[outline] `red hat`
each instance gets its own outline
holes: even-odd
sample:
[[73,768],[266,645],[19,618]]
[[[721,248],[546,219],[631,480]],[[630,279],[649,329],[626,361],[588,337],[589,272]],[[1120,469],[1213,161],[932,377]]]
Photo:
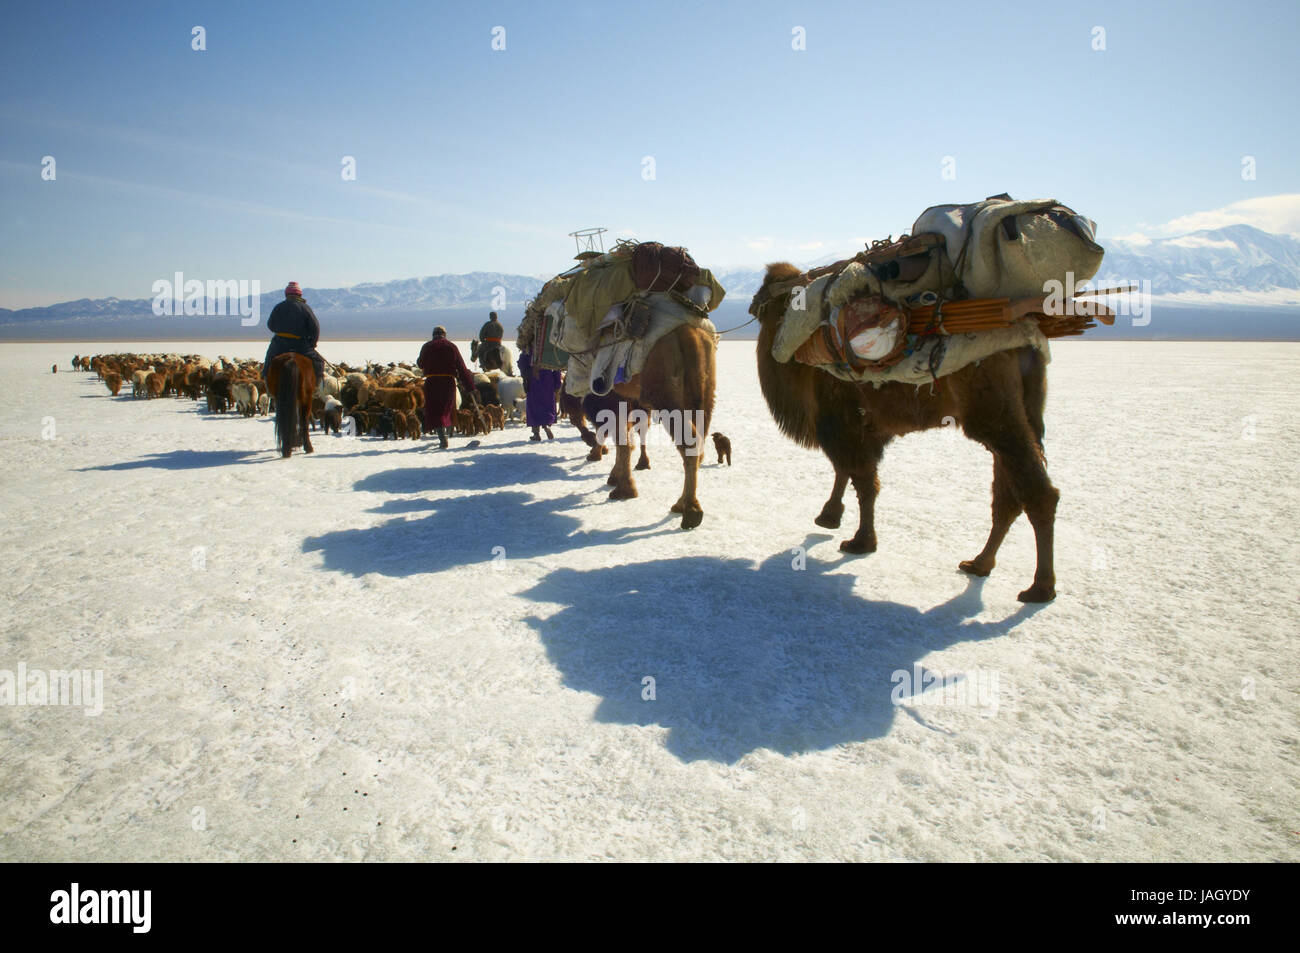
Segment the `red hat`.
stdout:
[[297,281],[291,281],[286,287],[284,292],[286,297],[291,295],[302,296],[302,289]]

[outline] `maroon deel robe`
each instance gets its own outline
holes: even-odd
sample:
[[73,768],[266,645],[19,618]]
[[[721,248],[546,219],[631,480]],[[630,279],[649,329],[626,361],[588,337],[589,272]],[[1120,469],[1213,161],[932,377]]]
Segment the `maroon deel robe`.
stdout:
[[439,338],[425,342],[418,359],[418,365],[427,376],[424,382],[425,405],[424,410],[426,430],[433,430],[439,427],[453,428],[455,417],[455,400],[457,377],[470,393],[475,390],[473,377],[467,368],[456,345],[446,338]]

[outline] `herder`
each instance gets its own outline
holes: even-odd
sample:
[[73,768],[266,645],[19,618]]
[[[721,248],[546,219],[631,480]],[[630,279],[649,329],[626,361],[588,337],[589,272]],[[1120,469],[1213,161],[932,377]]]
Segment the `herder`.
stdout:
[[320,334],[320,325],[311,307],[305,302],[299,282],[292,281],[285,287],[285,299],[274,307],[268,318],[267,328],[274,333],[263,363],[263,379],[272,360],[279,355],[290,352],[299,353],[311,358],[319,384],[324,375],[324,360],[316,350]]
[[417,363],[426,376],[424,382],[425,404],[424,409],[426,430],[437,433],[442,449],[448,448],[448,438],[454,426],[456,386],[463,385],[467,403],[477,401],[477,391],[473,377],[467,368],[457,346],[447,339],[445,327],[438,326],[433,329],[431,340],[423,345]]

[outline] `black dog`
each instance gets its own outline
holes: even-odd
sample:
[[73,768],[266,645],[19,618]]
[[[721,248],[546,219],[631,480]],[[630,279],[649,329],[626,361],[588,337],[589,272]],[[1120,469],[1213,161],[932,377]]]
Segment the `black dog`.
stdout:
[[731,464],[731,444],[729,438],[718,432],[713,432],[712,437],[718,457],[718,464],[721,465],[725,461],[729,467]]

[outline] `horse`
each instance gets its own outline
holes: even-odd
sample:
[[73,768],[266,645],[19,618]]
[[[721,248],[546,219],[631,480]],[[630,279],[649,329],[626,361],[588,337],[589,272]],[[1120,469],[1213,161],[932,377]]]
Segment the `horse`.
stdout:
[[503,343],[492,341],[481,342],[477,339],[472,339],[470,343],[470,353],[471,361],[477,361],[484,373],[494,370],[502,370],[510,377],[516,377],[511,351],[508,346]]
[[290,457],[293,448],[300,442],[306,454],[314,452],[309,436],[308,417],[311,407],[312,396],[316,388],[315,372],[311,359],[295,352],[287,352],[273,358],[267,369],[267,384],[270,393],[274,394],[276,403],[275,420],[276,439],[284,459]]
[[612,418],[621,422],[615,433],[616,460],[608,482],[614,486],[608,497],[614,501],[638,496],[632,475],[630,431],[640,430],[643,461],[648,468],[648,458],[644,457],[645,435],[652,415],[657,414],[674,439],[683,461],[684,479],[682,494],[669,510],[681,514],[681,529],[694,529],[703,521],[703,511],[696,494],[699,463],[714,407],[716,384],[716,345],[713,332],[685,323],[660,338],[651,348],[641,372],[613,388],[619,399]]
[[1018,594],[1019,601],[1038,604],[1055,598],[1053,535],[1059,492],[1048,478],[1043,447],[1046,370],[1041,354],[1029,347],[1001,352],[936,380],[931,388],[893,382],[877,387],[843,381],[815,367],[794,362],[780,363],[772,356],[772,346],[793,289],[772,296],[768,286],[800,277],[801,271],[788,263],[771,264],[751,307],[760,324],[756,353],[760,386],[772,416],[784,434],[805,447],[822,449],[836,470],[833,491],[814,522],[823,527],[838,528],[844,507],[841,496],[851,480],[859,502],[859,526],[853,537],[840,543],[843,552],[861,554],[877,551],[873,506],[880,488],[877,471],[886,446],[895,436],[955,424],[993,454],[992,528],[983,549],[974,558],[958,563],[962,572],[983,577],[994,569],[996,552],[1021,511],[1027,515],[1035,534],[1037,563],[1032,585]]

